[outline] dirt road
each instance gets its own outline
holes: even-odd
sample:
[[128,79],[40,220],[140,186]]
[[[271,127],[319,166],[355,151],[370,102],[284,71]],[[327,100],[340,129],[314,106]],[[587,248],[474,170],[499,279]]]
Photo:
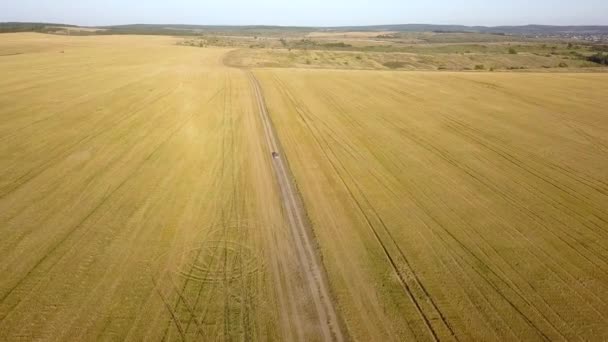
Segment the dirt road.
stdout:
[[272,161],[280,191],[283,205],[290,229],[296,242],[295,249],[299,260],[303,268],[304,277],[314,301],[316,312],[319,320],[318,325],[321,335],[326,340],[344,341],[344,337],[341,331],[336,312],[330,296],[329,287],[324,276],[321,262],[316,254],[312,234],[308,227],[302,201],[292,181],[292,175],[282,153],[281,147],[268,114],[260,86],[253,73],[247,72],[251,82],[259,110],[260,119],[263,127],[267,144],[269,149],[268,153],[273,156]]

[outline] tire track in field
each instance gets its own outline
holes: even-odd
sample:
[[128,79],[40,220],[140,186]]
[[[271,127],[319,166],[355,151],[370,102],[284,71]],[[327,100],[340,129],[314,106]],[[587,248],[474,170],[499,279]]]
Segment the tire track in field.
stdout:
[[[427,210],[413,195],[410,197],[425,214],[439,227],[452,238],[451,239],[459,245],[460,249],[477,261],[477,263],[471,263],[465,260],[471,270],[472,269],[494,289],[498,295],[502,298],[523,318],[526,323],[537,331],[545,340],[549,340],[548,336],[527,316],[513,299],[509,299],[509,294],[503,292],[501,288],[506,289],[511,291],[528,306],[542,317],[550,326],[553,329],[565,339],[563,335],[545,315],[541,312],[519,291],[514,288],[510,280],[505,277],[481,260],[479,256],[465,246],[465,244],[452,233]],[[456,161],[448,158],[446,153],[441,152],[429,142],[419,137],[408,134],[408,139],[410,139],[418,145],[425,148],[430,152],[440,156],[454,166],[457,166]],[[499,283],[502,283],[503,287],[497,285],[484,273],[480,273],[476,266],[484,269],[497,278]],[[439,234],[435,235],[440,238],[448,249],[450,248],[448,242]],[[394,126],[395,124],[377,115],[378,119],[386,122],[390,126]],[[459,168],[466,171],[465,168]]]
[[[366,160],[361,154],[360,152],[354,151],[348,151],[344,145],[344,141],[348,139],[341,140],[337,138],[339,135],[330,125],[323,121],[321,117],[315,116],[315,122],[319,122],[331,133],[328,137],[334,141],[331,145],[324,139],[327,144],[327,148],[335,155],[332,150],[331,146],[338,146],[343,148],[348,153],[357,160]],[[363,192],[359,186],[358,182],[354,182],[355,177],[350,174],[344,165],[340,163],[342,167],[353,181],[360,194],[367,203],[368,207],[370,207],[376,216],[387,231],[389,237],[393,242],[398,252],[408,265],[407,259],[403,253],[402,249],[398,246],[396,241],[393,237],[387,226],[380,217],[372,203]],[[409,194],[409,198],[414,201],[419,208],[436,224],[445,229],[439,221],[429,212],[425,208],[420,201],[416,200],[416,196],[405,189]],[[327,101],[333,104],[336,109],[343,115],[345,119],[352,121],[356,121],[355,119],[347,117],[336,101],[326,94],[320,94],[319,96],[323,97]],[[368,173],[374,177],[387,191],[397,197],[392,188],[386,184],[372,171],[368,170]],[[441,317],[449,327],[452,334],[454,334],[453,328],[450,326],[441,312],[437,307],[434,301],[425,290],[425,295],[431,298],[431,303],[439,313]],[[368,150],[378,161],[380,158],[374,150]],[[435,231],[425,221],[421,219],[430,230]],[[385,118],[376,115],[380,121],[385,121]],[[357,123],[358,127],[365,129],[361,124]],[[450,249],[450,245],[445,244],[446,249]],[[504,322],[508,329],[512,331],[508,324]],[[455,261],[454,257],[450,255],[451,259]],[[395,125],[394,123],[390,123],[389,126]],[[464,274],[467,273],[460,267]],[[353,153],[357,154],[359,156],[353,156]],[[445,243],[442,237],[439,238]],[[552,327],[559,332],[553,325]],[[565,338],[562,334],[561,338]],[[489,301],[488,304],[492,305]],[[339,160],[336,155],[336,159]],[[503,319],[499,316],[501,320]],[[437,233],[435,233],[438,237]],[[432,247],[432,245],[428,245]]]
[[[392,241],[396,249],[408,266],[410,266],[405,256],[385,224],[375,209],[372,204],[359,187],[358,182],[356,182],[354,177],[349,173],[347,168],[344,166],[333,152],[332,145],[341,146],[342,142],[337,140],[335,137],[330,134],[330,138],[334,140],[334,144],[331,145],[323,138],[328,150],[332,152],[344,171],[350,178],[365,201],[374,214],[374,215],[384,228],[389,236],[389,241]],[[512,302],[501,293],[499,293],[509,304],[513,308],[520,313],[526,322],[530,325],[544,338],[548,339],[546,335],[535,326]],[[438,225],[447,232],[446,228],[432,216],[432,214],[426,211],[424,207],[420,202],[416,200],[416,196],[412,195],[409,197],[414,200],[418,207],[422,209],[433,222]],[[319,122],[324,125],[325,128],[333,134],[337,136],[337,133],[326,123],[319,117],[314,115],[313,113],[307,112],[307,114],[314,117],[314,122]],[[471,253],[473,252],[467,250],[461,242],[457,240],[455,236],[448,232],[451,237],[456,240],[465,251]],[[422,289],[427,297],[431,299],[431,304],[438,310],[433,300],[425,290],[424,287]],[[454,333],[446,320],[445,323],[454,336]],[[372,151],[370,151],[377,159],[379,157]],[[379,116],[378,116],[378,120],[386,120]],[[444,318],[439,310],[440,318]],[[437,319],[431,319],[431,322],[435,322]],[[445,247],[449,249],[449,245],[447,243]],[[440,237],[443,242],[446,243],[443,239],[443,237]],[[479,274],[484,279],[486,278],[481,274]],[[497,292],[499,288],[495,288]],[[472,267],[475,265],[469,265]],[[412,275],[416,276],[415,273]]]
[[[64,107],[52,113],[37,119],[20,127],[18,127],[11,129],[10,133],[0,138],[0,142],[2,143],[13,138],[18,137],[18,133],[26,129],[53,118],[58,115],[80,107],[85,104],[113,93],[119,92],[132,86],[139,84],[145,80],[154,78],[164,71],[160,70],[141,77],[118,86],[93,95],[89,94],[82,96],[75,102],[70,103]],[[146,102],[146,106],[149,106],[149,102]]]
[[[414,285],[410,286],[406,284],[412,294],[417,298],[423,298],[426,303],[431,306],[425,310],[415,302],[416,306],[423,312],[430,311],[429,322],[440,321],[449,332],[452,338],[458,341],[457,337],[452,326],[438,306],[412,267],[410,262],[390,230],[388,225],[379,213],[360,185],[356,180],[357,178],[350,173],[347,168],[335,152],[332,146],[338,146],[343,147],[346,152],[356,159],[362,160],[361,153],[351,146],[349,146],[351,150],[344,148],[343,141],[339,141],[338,136],[338,132],[320,117],[308,111],[305,112],[310,116],[313,117],[313,121],[321,124],[327,130],[331,133],[327,136],[335,142],[331,144],[323,135],[317,134],[324,142],[327,149],[332,154],[333,158],[328,160],[336,160],[342,169],[351,180],[365,205],[365,206],[371,210],[376,220],[387,234],[389,243],[391,243],[397,253],[396,257],[389,255],[389,259],[400,261],[400,263],[395,263],[396,268],[403,268],[402,264],[406,266],[403,271],[398,272],[399,275],[404,274],[406,280],[413,280]],[[349,119],[351,124],[355,124],[363,129],[363,126],[353,118],[347,118],[342,108],[332,97],[325,94],[321,94],[322,97],[336,108],[345,118]],[[365,217],[375,234],[376,231],[368,215],[363,211],[363,207],[354,196],[354,192],[347,188],[350,194]],[[345,185],[346,184],[342,176],[334,166],[334,168]],[[383,242],[380,236],[376,236],[381,240],[382,247],[389,246]],[[375,158],[379,158],[373,151],[369,151]],[[319,127],[315,127],[318,133],[320,133]],[[369,173],[376,177],[377,176],[368,170]],[[439,333],[435,337],[440,340]],[[390,252],[387,247],[387,251],[390,255]]]
[[[281,154],[279,158],[273,158],[273,165],[283,201],[283,206],[289,222],[289,227],[295,240],[295,251],[299,260],[303,266],[303,272],[312,296],[318,317],[318,325],[321,329],[321,333],[324,340],[344,341],[345,337],[342,333],[336,310],[330,296],[330,292],[321,263],[315,253],[315,248],[311,240],[309,229],[306,225],[306,217],[303,211],[303,205],[298,193],[292,183],[293,177]],[[267,111],[260,84],[250,70],[247,74],[250,80],[258,107],[261,122],[269,151],[279,153],[283,151]]]
[[[414,272],[409,262],[391,234],[384,222],[370,202],[361,190],[356,182],[352,181],[370,209],[371,209],[375,217],[389,237],[390,242],[397,251],[403,262],[405,267],[401,267],[396,258],[390,251],[392,248],[382,239],[381,234],[375,226],[370,217],[365,211],[364,206],[354,193],[354,189],[349,185],[343,175],[338,171],[338,167],[334,161],[337,160],[341,167],[346,170],[344,166],[336,156],[327,141],[318,134],[315,134],[309,118],[304,117],[314,115],[310,113],[303,113],[302,105],[297,101],[287,89],[286,85],[275,76],[275,81],[279,84],[279,88],[283,91],[294,105],[298,114],[343,185],[365,220],[376,240],[379,244],[391,267],[397,276],[402,287],[410,300],[414,305],[430,336],[435,341],[439,341],[443,338],[431,322],[441,322],[439,328],[447,330],[448,336],[457,341],[458,339],[452,328],[427,291],[416,274]],[[329,155],[327,151],[331,152],[332,156]],[[355,179],[350,174],[350,178]],[[414,333],[416,329],[411,329]],[[430,315],[427,311],[431,311]],[[426,310],[422,307],[425,306]]]
[[[205,282],[201,281],[197,294],[194,305],[190,305],[186,297],[186,292],[192,280],[192,275],[195,269],[196,262],[201,256],[202,248],[197,251],[194,257],[188,272],[184,275],[185,279],[180,289],[174,285],[174,290],[177,294],[174,304],[168,307],[169,312],[178,312],[182,304],[189,313],[189,319],[187,320],[185,330],[179,322],[175,322],[179,331],[181,337],[181,332],[187,339],[187,334],[192,323],[198,326],[204,323],[207,310],[205,310],[202,317],[197,317],[196,312],[196,308],[199,299],[205,287]],[[230,97],[228,93],[229,89],[229,84],[225,81],[219,92],[223,93],[223,100],[224,112],[222,116],[220,137],[221,139],[221,153],[217,178],[218,190],[217,197],[221,199],[221,193],[222,185],[225,181],[226,163],[225,153],[226,130],[225,123],[227,99]],[[221,248],[212,248],[212,254],[210,255],[209,262],[205,266],[205,271],[203,275],[203,279],[207,278],[219,260],[217,253]],[[223,223],[224,217],[224,211],[222,206],[221,214],[213,220],[212,226],[217,226],[220,221],[223,232],[221,239],[225,234],[225,228]],[[167,322],[161,340],[166,340],[170,332],[171,322]],[[198,330],[197,333],[203,338],[207,337],[204,330]],[[211,293],[216,289],[212,288],[207,290]],[[231,202],[228,206],[232,206]],[[210,308],[207,305],[206,309]]]
[[[222,127],[221,160],[221,185],[222,192],[227,198],[226,204],[221,207],[221,221],[222,233],[217,245],[222,244],[224,248],[217,248],[217,250],[223,251],[223,255],[215,258],[220,260],[220,271],[216,271],[222,277],[218,281],[212,282],[210,287],[202,283],[200,287],[194,306],[198,308],[199,302],[203,305],[212,301],[216,291],[223,291],[221,300],[224,312],[222,327],[216,322],[211,325],[211,329],[204,338],[220,338],[217,333],[220,328],[223,333],[222,338],[226,340],[231,339],[231,307],[233,303],[232,295],[232,288],[238,280],[245,281],[233,273],[239,259],[243,268],[241,256],[243,248],[238,248],[228,257],[229,247],[233,242],[230,233],[241,233],[242,229],[238,204],[239,195],[237,160],[237,152],[235,140],[237,126],[235,124],[233,100],[233,83],[232,78],[228,72],[226,78],[224,104],[221,127]],[[210,305],[206,305],[201,318],[201,322],[205,322],[209,313]],[[246,308],[242,306],[237,311],[237,315],[245,315]],[[249,333],[243,324],[242,329],[244,334]],[[244,276],[244,270],[240,267],[241,276]],[[246,239],[247,236],[239,236],[239,238]]]
[[562,119],[563,123],[588,141],[591,146],[597,150],[602,153],[608,154],[608,146],[599,138],[595,136],[588,133],[578,125],[572,120]]
[[[14,286],[9,289],[9,291],[0,297],[0,304],[2,304],[23,282],[57,250],[81,227],[118,191],[130,180],[133,179],[152,157],[168,143],[190,120],[196,116],[196,112],[186,117],[187,118],[182,121],[161,141],[155,147],[135,168],[132,172],[123,179],[121,183],[120,183],[106,195],[101,200],[87,215],[63,236],[63,238],[50,248],[46,253]],[[219,93],[219,91],[207,99],[207,103],[213,101]],[[50,270],[59,262],[65,254],[52,264]],[[3,316],[0,320],[1,323],[4,318]],[[5,317],[11,312],[9,311]]]
[[[110,132],[101,128],[89,135],[85,136],[77,141],[66,146],[59,146],[59,152],[50,156],[46,161],[44,161],[16,179],[12,181],[12,186],[5,190],[0,195],[0,199],[3,199],[23,186],[53,166],[59,163],[68,155],[84,144],[88,143],[94,139]],[[137,115],[148,108],[152,105],[159,102],[172,95],[179,90],[179,87],[168,90],[155,99],[145,104],[123,117],[117,120],[113,124],[115,127],[121,125],[123,122],[129,124],[131,119],[137,118]]]
[[[420,202],[416,200],[416,196],[410,193],[410,198],[414,199],[420,209],[423,210],[432,221],[440,227],[455,241],[460,245],[461,249],[478,261],[483,268],[488,269],[490,273],[497,277],[499,281],[509,290],[513,291],[517,297],[521,300],[536,313],[540,315],[543,320],[549,324],[550,328],[559,334],[561,338],[566,339],[560,330],[537,308],[519,291],[515,288],[510,280],[499,274],[487,265],[485,265],[479,257],[472,251],[467,249],[464,244],[451,233],[438,221],[430,214]],[[508,294],[501,292],[498,286],[476,269],[474,264],[468,264],[473,269],[487,282],[497,291],[499,291],[500,296],[508,302],[510,306],[518,312],[527,323],[537,330],[545,339],[550,339],[522,312],[516,305],[518,304],[507,298]],[[433,145],[429,142],[427,142],[423,139],[417,140],[421,137],[414,138],[408,134],[408,138],[412,139],[419,145],[426,148]],[[387,120],[381,116],[377,116],[378,120],[385,121],[389,127],[393,127],[404,133],[404,131],[396,126],[394,122]],[[549,310],[559,316],[550,306]],[[428,149],[432,154],[434,150]],[[437,235],[439,237],[443,240],[443,236]],[[544,303],[548,305],[542,298],[541,299]],[[449,249],[449,244],[445,246]],[[541,260],[534,255],[539,261]],[[597,311],[601,315],[601,311]],[[567,273],[568,274],[573,277],[571,274]]]
[[[85,188],[98,177],[104,174],[105,171],[110,169],[123,159],[123,157],[132,151],[128,150],[124,150],[112,156],[110,160],[106,162],[105,167],[98,170],[86,178],[83,184],[86,184]],[[20,215],[29,208],[28,206],[24,206],[6,218],[7,223]],[[24,230],[19,238],[17,238],[13,244],[19,243],[21,241],[25,238],[27,234],[31,232],[30,230]],[[149,118],[152,120],[159,116],[165,115],[170,109],[162,109],[155,117]],[[122,138],[126,136],[129,129],[125,129],[118,137]],[[39,174],[41,174],[48,169],[56,166],[51,164],[49,167],[40,170]],[[56,186],[48,192],[51,193],[57,190],[58,186]],[[73,150],[78,148],[79,144],[73,146]],[[71,152],[67,152],[61,159],[62,159]],[[128,128],[135,124],[130,122]],[[98,134],[101,136],[108,131]],[[37,175],[30,178],[35,179]],[[55,160],[55,164],[60,163]],[[4,251],[0,248],[0,252]],[[20,185],[25,186],[25,183]]]
[[[229,229],[240,230],[239,213],[237,206],[237,192],[238,187],[236,181],[237,177],[236,162],[235,130],[232,99],[232,79],[228,73],[225,80],[224,105],[221,123],[221,146],[220,189],[229,188],[227,199],[227,204],[222,205],[220,219],[222,234],[217,242],[218,246],[222,244],[223,248],[216,248],[211,260],[218,260],[222,275],[221,281],[211,282],[211,287],[201,281],[194,304],[195,309],[199,306],[199,302],[203,304],[213,301],[213,295],[219,288],[224,291],[222,300],[224,312],[223,333],[223,338],[227,340],[230,330],[230,308],[231,302],[230,293],[234,275],[228,271],[233,270],[235,260],[240,256],[237,252],[229,259],[228,254],[230,242]],[[203,338],[218,338],[217,333],[218,323],[212,325],[210,331],[200,336]],[[210,305],[206,305],[199,320],[204,323],[209,312]],[[207,266],[207,275],[211,272],[213,266]],[[236,217],[236,223],[232,222],[232,217]],[[188,323],[185,330],[188,331],[190,323]],[[217,251],[224,252],[218,256]]]
[[[127,179],[124,180],[119,187],[112,191],[110,193],[107,197],[102,199],[104,202],[130,179],[133,179],[134,175],[136,175],[138,170],[144,166],[145,162],[151,159],[163,146],[163,144],[168,143],[195,115],[191,115],[185,120],[177,125],[170,135],[152,150],[142,162],[137,166],[137,170],[127,176]],[[214,101],[222,91],[222,89],[220,89],[214,93],[205,101],[208,103]],[[106,166],[114,165],[116,161],[120,160],[127,152],[123,152],[118,156],[114,157]],[[47,272],[48,274],[61,260],[63,256],[52,265]],[[102,170],[100,170],[90,177],[91,180],[103,173]],[[11,309],[4,317],[8,316],[13,311]],[[38,283],[33,285],[31,289],[34,289],[40,281]],[[21,300],[15,304],[14,307],[18,306]],[[95,209],[99,208],[103,203],[100,203]],[[84,223],[85,220],[81,221],[80,225]],[[75,233],[72,231],[67,234]],[[0,319],[1,322],[4,319]],[[65,241],[62,240],[60,243]]]
[[[247,232],[242,225],[244,221],[240,210],[245,208],[239,208],[239,202],[245,200],[239,195],[238,158],[236,140],[238,124],[234,114],[232,77],[228,74],[224,80],[223,91],[223,112],[221,116],[219,135],[220,158],[218,162],[217,188],[218,208],[213,226],[219,227],[219,235],[212,241],[207,240],[202,243],[210,245],[198,250],[188,271],[182,275],[186,278],[179,288],[175,286],[174,290],[178,295],[173,306],[169,306],[170,311],[184,314],[181,318],[184,326],[180,325],[186,339],[199,338],[199,334],[202,339],[216,338],[230,339],[236,331],[244,336],[246,340],[250,340],[250,308],[246,303],[246,273],[243,257],[247,255],[242,248],[231,249],[233,244],[241,245],[241,243],[232,241],[235,237],[231,235],[236,233],[239,239],[247,239]],[[212,302],[223,307],[223,316],[210,317],[211,322],[205,323],[212,312]],[[197,264],[203,258],[208,260],[202,268],[204,272],[197,280],[192,274],[197,270],[201,270]],[[163,333],[163,340],[169,337],[171,322],[169,321]],[[193,323],[197,329],[194,336],[189,331]],[[211,273],[218,277],[210,280]],[[241,324],[238,330],[235,324]],[[179,309],[183,306],[187,311]],[[240,275],[232,272],[240,272]]]

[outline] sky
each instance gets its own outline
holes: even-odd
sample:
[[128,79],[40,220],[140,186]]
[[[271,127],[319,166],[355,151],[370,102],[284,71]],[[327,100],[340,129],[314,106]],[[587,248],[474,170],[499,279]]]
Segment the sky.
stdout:
[[92,26],[143,23],[150,24],[250,25],[339,26],[419,23],[441,24],[483,25],[488,26],[538,24],[561,25],[608,25],[608,0],[579,0],[575,1],[555,0],[472,0],[465,1],[449,0],[375,0],[371,1],[353,0],[142,0],[24,0],[16,1],[0,0],[0,22],[18,21],[48,22]]

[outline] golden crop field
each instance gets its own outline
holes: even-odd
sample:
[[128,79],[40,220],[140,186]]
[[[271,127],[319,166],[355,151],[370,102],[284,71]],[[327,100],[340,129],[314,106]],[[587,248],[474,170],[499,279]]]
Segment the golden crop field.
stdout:
[[608,338],[608,105],[608,76],[599,74],[413,73],[362,71],[266,70],[256,71],[265,92],[268,106],[313,223],[330,281],[349,333],[357,340],[497,340],[602,340]]
[[223,49],[204,50],[175,46],[172,39],[131,37],[64,38],[36,35],[9,35],[0,37],[0,46],[26,46],[35,53],[0,58],[0,162],[0,340],[270,340],[287,339],[316,340],[322,336],[309,285],[302,281],[304,264],[292,247],[297,237],[284,228],[286,221],[265,142],[249,78],[243,71],[222,67]]
[[608,95],[608,74],[417,72],[291,69],[240,69],[224,65],[231,49],[180,46],[178,38],[151,36],[70,37],[38,34],[2,34],[0,42],[0,340],[290,341],[525,340],[602,340],[608,338]]

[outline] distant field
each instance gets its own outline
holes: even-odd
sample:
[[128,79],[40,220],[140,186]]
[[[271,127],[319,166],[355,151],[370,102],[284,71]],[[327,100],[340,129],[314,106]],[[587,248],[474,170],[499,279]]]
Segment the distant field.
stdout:
[[306,35],[307,37],[316,38],[374,38],[380,36],[392,35],[396,32],[393,31],[381,31],[375,32],[377,31],[367,32],[344,32],[322,31],[317,32],[312,32]]
[[59,34],[69,34],[92,33],[97,33],[107,31],[107,29],[101,28],[78,27],[71,27],[53,26],[49,26],[48,29],[49,32]]
[[[517,55],[506,52],[508,42],[482,45],[442,43],[410,52],[397,53],[349,49],[328,37],[322,50],[289,49],[291,44],[311,44],[301,39],[238,36],[185,39],[166,36],[72,36],[25,33],[0,34],[0,340],[265,341],[411,341],[608,340],[608,116],[608,73],[567,73],[582,66],[557,67],[571,49],[588,54],[587,47],[519,45]],[[487,72],[492,63],[538,63],[539,57],[556,65],[542,73]],[[478,72],[403,72],[407,69],[472,68],[485,64]],[[252,42],[272,49],[247,47]]]
[[265,90],[267,102],[315,229],[325,264],[350,333],[359,340],[497,340],[602,340],[608,338],[608,140],[607,75],[419,73],[292,70],[267,69],[255,71]]
[[525,70],[579,71],[608,71],[608,68],[602,67],[586,61],[562,56],[546,55],[540,55],[525,52],[514,55],[506,53],[494,53],[490,54],[481,52],[439,53],[431,51],[424,51],[422,47],[418,52],[388,53],[380,52],[350,51],[306,50],[265,49],[242,49],[229,52],[224,61],[230,65],[240,67],[250,67],[301,68],[382,70],[395,69],[413,71],[428,70],[440,70],[463,71],[480,69],[488,71]]
[[601,72],[608,71],[606,65],[590,60],[590,56],[598,56],[605,61],[607,57],[603,57],[608,47],[600,44],[592,45],[583,43],[579,44],[565,41],[545,40],[489,34],[461,33],[399,33],[379,32],[375,37],[366,32],[351,32],[341,35],[331,32],[326,35],[310,35],[298,38],[290,38],[206,36],[184,39],[177,44],[196,47],[233,47],[238,49],[226,54],[225,63],[232,66],[253,68],[260,67],[341,69],[368,70],[432,70],[465,71],[473,70],[502,71],[524,70],[531,71],[586,71]]

